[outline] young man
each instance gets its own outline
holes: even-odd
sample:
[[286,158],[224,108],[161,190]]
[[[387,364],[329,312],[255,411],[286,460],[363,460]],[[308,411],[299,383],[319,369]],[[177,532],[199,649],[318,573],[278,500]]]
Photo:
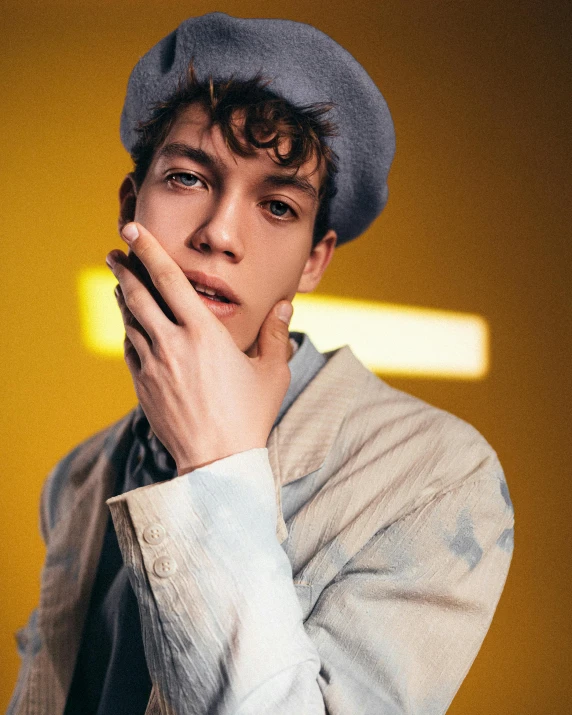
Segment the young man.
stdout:
[[346,347],[321,355],[306,335],[287,333],[293,296],[316,288],[337,246],[358,236],[381,211],[387,198],[386,182],[394,146],[392,123],[383,98],[361,66],[333,40],[310,26],[283,20],[245,20],[214,13],[185,22],[140,59],[131,76],[121,123],[122,139],[135,164],[120,188],[120,230],[130,252],[113,251],[107,260],[119,284],[116,294],[126,328],[125,356],[140,404],[133,412],[75,449],[50,473],[42,494],[41,523],[47,549],[39,606],[18,636],[23,663],[9,713],[187,714],[444,713],[478,652],[500,597],[511,559],[514,512],[496,453],[471,426],[391,387],[367,370]]

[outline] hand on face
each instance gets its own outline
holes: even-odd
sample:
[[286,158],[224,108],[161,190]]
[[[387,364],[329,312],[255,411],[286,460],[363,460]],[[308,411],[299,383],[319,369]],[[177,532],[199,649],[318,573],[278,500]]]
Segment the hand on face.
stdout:
[[[140,224],[130,223],[122,235],[145,268],[168,310],[162,309],[123,251],[112,251],[107,260],[119,283],[116,294],[125,327],[125,359],[133,379],[136,394],[154,432],[175,460],[180,475],[205,464],[248,449],[265,447],[269,435],[290,382],[288,363],[292,350],[289,340],[288,325],[292,310],[290,302],[280,300],[268,314],[259,332],[257,357],[249,357],[238,348],[226,327],[212,314],[175,261],[170,257],[155,238]],[[129,230],[132,226],[138,230],[138,238],[129,241]],[[285,323],[276,312],[282,307],[287,310]]]

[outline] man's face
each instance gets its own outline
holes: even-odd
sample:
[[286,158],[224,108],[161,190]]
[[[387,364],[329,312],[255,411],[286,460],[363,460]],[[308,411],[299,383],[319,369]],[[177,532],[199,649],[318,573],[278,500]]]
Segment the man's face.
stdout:
[[[226,326],[240,350],[250,355],[256,355],[256,339],[260,328],[269,311],[281,299],[291,300],[297,292],[307,292],[315,288],[332,255],[336,236],[333,231],[312,251],[312,234],[317,208],[321,172],[313,172],[315,159],[299,167],[294,184],[284,180],[294,176],[293,168],[277,166],[266,150],[257,150],[255,156],[242,158],[228,149],[218,126],[211,126],[203,108],[196,104],[188,107],[180,114],[162,145],[158,147],[144,181],[137,194],[134,219],[147,228],[184,272],[200,271],[210,276],[224,280],[238,298],[238,307],[231,315],[218,317]],[[299,179],[306,183],[306,190],[301,187]]]

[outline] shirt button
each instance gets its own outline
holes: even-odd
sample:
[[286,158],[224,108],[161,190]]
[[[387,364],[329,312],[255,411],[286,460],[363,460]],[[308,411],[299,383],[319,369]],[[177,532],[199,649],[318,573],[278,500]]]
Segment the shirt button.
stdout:
[[177,566],[176,561],[171,557],[167,556],[163,556],[158,558],[154,561],[153,568],[154,571],[157,576],[163,578],[167,578],[174,574],[177,570]]
[[143,538],[148,544],[157,545],[163,542],[166,532],[164,528],[161,524],[157,523],[153,523],[146,527],[143,532]]

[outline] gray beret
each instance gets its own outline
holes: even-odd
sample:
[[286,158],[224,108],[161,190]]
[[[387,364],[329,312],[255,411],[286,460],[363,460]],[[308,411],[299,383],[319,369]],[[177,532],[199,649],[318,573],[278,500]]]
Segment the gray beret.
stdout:
[[327,116],[337,125],[338,136],[325,139],[338,156],[337,193],[330,206],[330,226],[338,233],[338,246],[359,236],[383,210],[388,198],[387,179],[395,147],[394,128],[386,102],[370,76],[352,55],[327,35],[310,25],[284,19],[241,19],[219,12],[187,19],[146,53],[137,63],[130,76],[121,119],[121,141],[130,153],[139,137],[135,130],[139,122],[150,118],[154,103],[167,99],[176,89],[180,78],[186,75],[188,64],[192,56],[198,80],[204,80],[211,74],[215,80],[226,80],[233,74],[238,79],[249,79],[259,71],[272,82],[267,87],[297,107],[319,102],[332,102],[336,105]]

